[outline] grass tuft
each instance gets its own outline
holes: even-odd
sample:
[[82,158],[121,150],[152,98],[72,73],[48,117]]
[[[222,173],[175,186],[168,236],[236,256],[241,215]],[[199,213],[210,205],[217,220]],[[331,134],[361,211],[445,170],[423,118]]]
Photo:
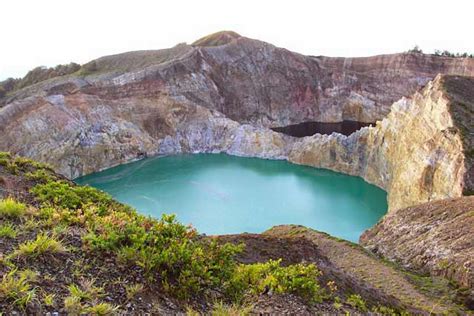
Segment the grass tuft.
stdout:
[[118,307],[119,306],[115,306],[108,303],[99,303],[92,306],[85,308],[85,313],[87,314],[100,316],[113,315],[117,311]]
[[131,300],[132,299],[136,296],[143,291],[144,287],[143,284],[135,283],[137,284],[126,285],[125,288],[126,292],[127,300]]
[[35,280],[36,275],[34,272],[27,270],[23,271],[19,271],[15,269],[3,275],[1,282],[0,283],[0,300],[4,300],[12,302],[15,305],[21,308],[25,308],[35,297],[35,290],[32,286],[30,282]]
[[42,255],[49,254],[53,254],[62,253],[67,251],[66,247],[63,246],[61,242],[45,234],[38,234],[35,240],[32,240],[19,245],[18,249],[14,253],[15,256],[22,257],[26,257],[35,258]]
[[18,232],[16,228],[12,224],[8,223],[4,223],[6,224],[0,225],[0,237],[14,239],[12,238],[16,238]]
[[18,218],[25,215],[27,211],[27,208],[25,204],[17,202],[11,198],[5,198],[7,199],[0,200],[0,218]]

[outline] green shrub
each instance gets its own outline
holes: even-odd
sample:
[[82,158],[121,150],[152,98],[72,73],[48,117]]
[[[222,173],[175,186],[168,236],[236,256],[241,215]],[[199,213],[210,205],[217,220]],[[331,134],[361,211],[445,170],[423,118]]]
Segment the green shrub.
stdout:
[[11,159],[11,157],[10,153],[4,152],[0,152],[0,165],[6,167],[9,163]]
[[17,202],[11,198],[7,198],[3,200],[0,200],[0,218],[17,218],[23,216],[27,212],[27,208],[25,204]]
[[45,183],[56,180],[56,177],[49,170],[45,169],[36,169],[35,171],[26,173],[25,175],[28,179]]
[[285,267],[281,267],[281,260],[271,260],[265,263],[259,263],[247,265],[243,264],[239,266],[230,282],[228,293],[233,296],[238,302],[246,294],[258,295],[266,290],[271,290],[276,293],[292,293],[300,296],[311,302],[321,302],[324,296],[317,279],[321,274],[314,264],[305,265],[301,264],[292,265]]
[[82,207],[87,204],[92,203],[102,206],[106,205],[112,201],[111,197],[107,194],[96,189],[86,186],[74,186],[62,181],[52,181],[42,184],[36,185],[31,191],[37,197],[40,202],[48,202],[53,204],[53,205],[67,209],[77,209]]
[[148,275],[159,273],[165,288],[184,298],[193,293],[197,294],[210,287],[216,287],[224,280],[230,278],[236,267],[233,257],[237,252],[241,251],[242,247],[229,244],[219,245],[215,242],[197,239],[196,231],[177,222],[174,216],[164,215],[161,220],[155,220],[131,213],[116,212],[96,220],[91,231],[84,239],[86,245],[95,250],[115,251],[121,261],[135,264],[143,268]]

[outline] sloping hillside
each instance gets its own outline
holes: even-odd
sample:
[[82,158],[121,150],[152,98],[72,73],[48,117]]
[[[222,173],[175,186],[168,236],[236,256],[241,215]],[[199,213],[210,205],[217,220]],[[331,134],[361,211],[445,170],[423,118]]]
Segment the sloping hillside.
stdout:
[[[55,312],[75,314],[152,313],[172,314],[182,312],[192,316],[198,312],[271,313],[312,315],[316,313],[365,313],[370,310],[382,314],[430,311],[438,313],[464,310],[445,295],[455,297],[456,290],[443,283],[441,293],[422,290],[403,272],[373,257],[361,248],[347,242],[335,240],[326,235],[298,227],[278,227],[262,235],[243,235],[216,237],[202,237],[193,229],[180,224],[170,215],[158,220],[138,215],[135,211],[114,201],[106,194],[91,188],[77,186],[56,174],[48,167],[23,158],[15,158],[5,153],[0,154],[0,309],[4,312],[38,313]],[[335,251],[352,257],[352,267],[363,266],[362,270],[353,270],[340,255],[333,255]],[[382,273],[372,275],[368,281],[364,273],[378,271]],[[426,278],[425,286],[441,281]],[[383,283],[390,278],[394,283]]]

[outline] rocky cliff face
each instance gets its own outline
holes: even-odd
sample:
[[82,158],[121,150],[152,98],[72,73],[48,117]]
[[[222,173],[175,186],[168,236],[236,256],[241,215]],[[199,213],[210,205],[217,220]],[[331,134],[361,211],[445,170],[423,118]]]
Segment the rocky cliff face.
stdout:
[[[317,135],[300,139],[273,132],[266,127],[309,121],[340,121],[344,119],[371,121],[385,117],[392,101],[412,93],[438,73],[474,74],[474,60],[439,57],[416,54],[402,54],[350,59],[304,56],[232,33],[207,37],[191,46],[182,44],[168,50],[135,52],[101,58],[90,63],[78,74],[53,79],[24,89],[9,98],[9,104],[0,110],[0,149],[52,164],[58,172],[72,178],[151,155],[202,152],[224,152],[236,155],[276,159],[288,159],[293,162],[326,168],[362,177],[389,191],[389,205],[392,210],[430,200],[460,196],[463,190],[472,189],[472,163],[467,154],[472,149],[470,120],[459,126],[462,117],[472,117],[472,104],[449,99],[446,87],[441,77],[411,99],[403,99],[392,106],[392,112],[374,128],[366,128],[348,137],[338,134],[327,136]],[[452,104],[458,104],[464,112],[452,111]]]
[[464,145],[472,143],[472,135],[459,127],[468,125],[467,130],[472,131],[472,106],[470,108],[471,114],[462,118],[454,113],[465,107],[450,100],[459,97],[455,91],[447,91],[446,87],[455,81],[471,84],[470,89],[474,88],[474,80],[463,78],[438,76],[434,81],[429,83],[421,92],[417,93],[410,99],[405,98],[393,104],[390,114],[374,127],[364,128],[349,136],[335,134],[328,136],[316,135],[302,139],[293,149],[289,156],[291,162],[327,168],[358,176],[387,190],[389,209],[393,210],[433,200],[461,196],[463,192],[473,190],[470,183],[472,175],[472,161],[469,157],[469,148]]

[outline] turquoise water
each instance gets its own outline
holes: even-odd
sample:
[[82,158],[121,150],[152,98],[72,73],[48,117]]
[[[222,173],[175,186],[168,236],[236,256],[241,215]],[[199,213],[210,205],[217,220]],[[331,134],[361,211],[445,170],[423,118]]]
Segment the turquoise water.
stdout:
[[108,192],[118,200],[136,208],[139,212],[157,217],[164,213],[176,213],[179,221],[185,224],[191,224],[204,234],[223,234],[249,232],[255,233],[262,232],[275,225],[284,224],[299,224],[319,230],[341,238],[356,242],[363,231],[376,223],[387,211],[386,192],[365,182],[360,178],[345,175],[326,170],[291,164],[289,162],[235,157],[222,154],[199,154],[151,158],[120,166],[76,179],[78,184],[87,184]]

